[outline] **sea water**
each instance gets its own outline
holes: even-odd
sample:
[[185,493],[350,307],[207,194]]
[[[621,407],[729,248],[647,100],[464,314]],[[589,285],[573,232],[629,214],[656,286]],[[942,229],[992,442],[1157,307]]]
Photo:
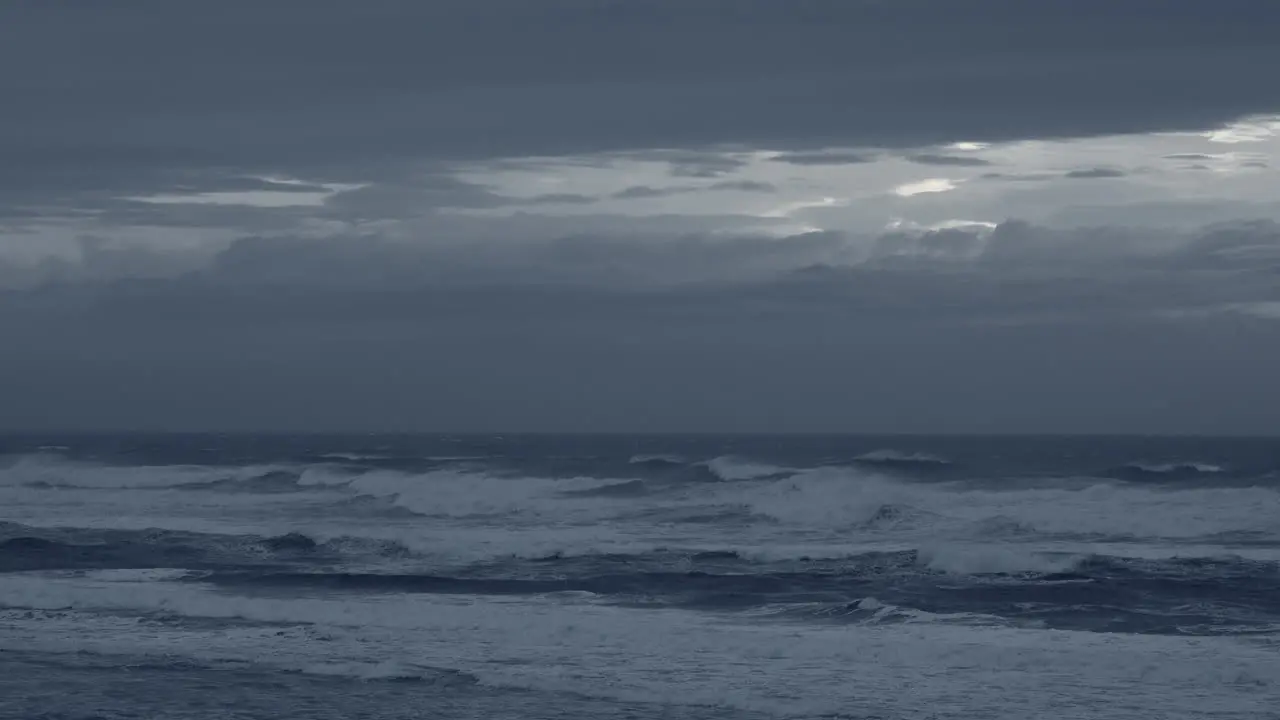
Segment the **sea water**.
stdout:
[[70,435],[0,437],[0,718],[624,718],[1139,719],[1280,717],[1280,441],[1255,439],[666,436],[433,436]]

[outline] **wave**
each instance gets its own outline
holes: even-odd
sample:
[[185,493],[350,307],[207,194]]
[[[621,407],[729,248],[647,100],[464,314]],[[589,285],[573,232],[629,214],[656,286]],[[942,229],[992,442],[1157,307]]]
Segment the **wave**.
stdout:
[[897,466],[901,465],[910,466],[928,466],[932,467],[950,465],[951,461],[936,455],[916,452],[907,452],[891,449],[881,449],[865,453],[853,458],[853,462],[863,464]]
[[196,465],[123,466],[98,464],[68,460],[55,454],[18,455],[0,468],[0,486],[20,486],[42,488],[119,489],[158,489],[209,486],[220,484],[232,484],[280,477],[290,472],[290,468],[273,465],[224,467]]
[[614,498],[639,497],[650,494],[650,487],[642,480],[631,480],[618,482],[580,490],[566,490],[563,494],[570,497],[591,497]]
[[962,483],[913,483],[835,467],[800,472],[780,480],[750,487],[727,486],[718,497],[719,502],[741,504],[759,516],[794,527],[846,529],[868,528],[868,523],[885,529],[885,513],[889,512],[892,529],[985,535],[994,526],[1051,536],[1106,538],[1186,538],[1205,537],[1227,532],[1246,532],[1280,536],[1280,490],[1273,487],[1167,487],[1101,482],[1091,484],[1023,488],[985,489]]
[[41,529],[15,524],[0,523],[0,572],[76,569],[106,570],[164,568],[206,569],[291,564],[326,565],[356,562],[368,564],[404,558],[412,554],[408,548],[393,540],[345,536],[321,540],[296,532],[277,536],[221,535],[159,530],[132,531],[76,529]]
[[723,481],[736,481],[757,480],[784,476],[795,472],[795,470],[728,455],[716,457],[702,464]]
[[[456,526],[490,524],[498,534],[513,536],[515,528],[545,527],[545,538],[622,536],[622,524],[633,534],[642,523],[646,533],[673,525],[702,525],[716,533],[748,530],[761,545],[785,540],[774,535],[800,531],[815,533],[846,532],[854,540],[940,536],[975,539],[1043,536],[1089,541],[1250,537],[1262,542],[1280,541],[1280,488],[1269,486],[1165,484],[1093,479],[1044,480],[1033,483],[912,482],[858,467],[786,468],[724,455],[673,473],[625,477],[530,477],[479,468],[449,467],[417,472],[323,464],[302,467],[106,466],[25,456],[0,469],[0,501],[12,508],[11,518],[36,517],[26,507],[49,512],[47,523],[58,522],[63,502],[101,510],[102,518],[86,518],[80,523],[136,528],[146,521],[161,526],[221,531],[220,519],[261,502],[253,494],[278,493],[272,502],[284,512],[312,504],[325,507],[326,516],[363,524],[376,517],[403,522],[415,516],[447,519]],[[167,512],[190,512],[192,524],[182,524],[187,517],[160,517]],[[716,482],[688,478],[686,471],[696,470]],[[169,491],[206,493],[176,500]],[[256,524],[254,532],[275,532],[276,525]],[[108,514],[118,508],[127,517],[118,520]],[[75,489],[94,492],[75,499]]]
[[[385,500],[393,506],[424,516],[461,518],[502,517],[514,520],[524,517],[543,517],[557,514],[570,516],[598,508],[597,503],[608,499],[610,487],[618,481],[598,478],[536,478],[498,475],[479,471],[439,470],[417,474],[386,470],[371,471],[352,475],[321,469],[308,468],[297,481],[301,485],[340,486],[355,494]],[[603,491],[600,495],[582,494]]]
[[434,685],[458,686],[479,684],[479,678],[475,675],[454,669],[429,667],[421,665],[389,661],[361,662],[348,661],[330,661],[299,666],[298,671],[304,674],[311,675],[346,677],[369,681],[428,682]]
[[1170,462],[1162,463],[1132,462],[1104,471],[1103,476],[1123,480],[1141,481],[1146,480],[1190,480],[1228,474],[1228,469],[1221,465],[1204,462]]
[[1280,565],[1225,558],[1149,561],[1101,556],[1062,557],[1002,557],[992,548],[970,548],[949,553],[908,551],[851,558],[840,564],[804,563],[744,573],[741,558],[707,558],[693,569],[631,568],[624,558],[597,559],[603,566],[547,559],[549,566],[536,574],[531,566],[506,575],[336,572],[323,570],[227,569],[189,573],[131,574],[92,572],[63,577],[11,575],[0,586],[0,607],[52,609],[136,608],[204,617],[223,617],[274,622],[351,622],[345,611],[313,621],[285,610],[300,604],[310,607],[326,598],[357,597],[371,602],[402,603],[413,597],[510,598],[534,602],[583,603],[737,613],[777,610],[822,620],[868,621],[861,598],[871,597],[919,620],[991,618],[1046,627],[1158,634],[1212,634],[1275,625],[1280,619]]
[[947,545],[931,547],[920,551],[918,557],[920,564],[928,569],[954,575],[1057,575],[1077,570],[1084,560],[1084,556],[1062,553],[1033,552],[1015,546],[1001,545]]
[[353,679],[368,682],[427,684],[436,687],[463,687],[478,684],[479,677],[459,669],[421,662],[411,654],[397,653],[398,659],[388,659],[371,646],[364,652],[348,644],[334,652],[319,651],[335,639],[332,632],[293,623],[259,623],[183,622],[172,617],[133,617],[126,614],[102,614],[86,609],[0,610],[0,620],[15,645],[0,650],[6,656],[24,655],[52,662],[57,666],[129,673],[145,672],[189,674],[211,672],[244,673],[244,680],[259,680],[265,672]]
[[685,465],[688,461],[684,458],[678,455],[670,454],[637,454],[628,459],[628,464],[639,465],[672,466]]
[[1146,472],[1158,473],[1189,472],[1212,474],[1220,473],[1225,471],[1223,467],[1206,463],[1185,463],[1145,464],[1138,463],[1127,466]]
[[369,453],[336,452],[323,454],[319,456],[321,459],[353,462],[378,461],[394,459],[394,456],[383,454]]

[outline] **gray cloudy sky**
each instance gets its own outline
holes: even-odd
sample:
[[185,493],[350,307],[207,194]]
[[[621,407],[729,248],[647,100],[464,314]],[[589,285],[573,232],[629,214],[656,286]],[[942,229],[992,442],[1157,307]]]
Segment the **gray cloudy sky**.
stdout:
[[14,0],[0,6],[0,428],[70,429],[1022,432],[1276,433],[1280,423],[1280,98],[1280,4],[1269,0],[616,0],[128,0],[93,2]]

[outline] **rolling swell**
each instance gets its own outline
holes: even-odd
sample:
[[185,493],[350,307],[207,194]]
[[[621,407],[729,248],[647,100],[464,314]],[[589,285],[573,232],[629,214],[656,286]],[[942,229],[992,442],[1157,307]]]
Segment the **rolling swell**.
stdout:
[[[1027,554],[1013,556],[993,545],[861,553],[840,557],[769,560],[730,550],[684,552],[675,550],[502,558],[462,565],[431,564],[395,546],[347,539],[321,542],[302,534],[261,537],[209,536],[189,533],[65,531],[58,538],[19,526],[6,526],[0,545],[0,572],[161,568],[189,569],[185,581],[245,592],[275,592],[504,596],[587,595],[601,602],[631,607],[672,607],[715,612],[762,612],[793,621],[857,623],[917,622],[924,618],[968,618],[967,622],[1004,622],[1046,628],[1148,634],[1204,635],[1269,631],[1280,625],[1280,564],[1233,557],[1148,560],[1101,555]],[[388,556],[421,567],[407,572],[377,565]]]
[[[962,452],[877,451],[789,455],[739,446],[653,454],[580,451],[541,454],[484,447],[416,454],[398,449],[359,451],[335,448],[287,457],[257,456],[242,464],[130,465],[44,455],[20,458],[0,467],[0,486],[9,498],[84,506],[116,498],[160,511],[198,508],[200,524],[168,523],[170,527],[227,529],[226,534],[0,526],[0,572],[177,568],[199,573],[190,579],[241,592],[273,591],[531,596],[567,592],[588,594],[601,603],[733,612],[777,611],[781,617],[807,621],[887,622],[934,616],[972,615],[1059,628],[1169,634],[1240,632],[1278,623],[1276,563],[1242,559],[1173,559],[1182,547],[1274,559],[1280,546],[1280,494],[1252,472],[1266,459],[1236,462],[1189,450],[1178,457],[1205,457],[1194,464],[1156,454],[1151,462],[1128,462],[1146,453],[1128,450],[1105,463],[1088,455],[1023,481],[993,473],[971,480],[984,466]],[[243,512],[262,518],[255,493],[286,519],[277,526],[315,528],[316,535],[272,534],[275,523],[249,524],[259,535],[238,534]],[[368,521],[407,544],[353,537],[326,539],[318,533],[331,518],[357,534]],[[484,540],[477,553],[454,552],[477,538]],[[1121,558],[1132,548],[1164,559]]]
[[874,613],[875,622],[908,621],[919,614],[984,617],[1047,628],[1149,634],[1212,634],[1266,630],[1280,625],[1280,566],[1237,559],[1143,561],[1103,556],[1068,559],[1047,570],[960,574],[934,569],[926,552],[904,551],[893,553],[873,553],[836,560],[758,563],[731,553],[551,558],[498,565],[446,568],[430,573],[373,573],[267,569],[227,570],[191,576],[187,580],[230,588],[401,594],[519,595],[588,594],[603,602],[642,607],[656,606],[715,611],[764,611],[799,620],[868,622],[864,597],[899,609],[894,613]]
[[42,570],[80,570],[182,568],[200,570],[234,567],[331,564],[400,558],[410,553],[401,545],[389,541],[344,537],[321,542],[299,533],[263,537],[219,535],[160,530],[132,531],[33,528],[11,523],[0,523],[0,573]]

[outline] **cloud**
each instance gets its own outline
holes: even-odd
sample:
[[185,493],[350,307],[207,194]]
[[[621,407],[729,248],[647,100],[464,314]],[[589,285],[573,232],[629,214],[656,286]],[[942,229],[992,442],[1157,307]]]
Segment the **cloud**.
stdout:
[[1202,229],[1192,237],[1176,258],[1182,265],[1197,268],[1252,269],[1280,274],[1280,224],[1267,220],[1216,224]]
[[[805,165],[864,163],[875,153],[821,148],[967,148],[1002,140],[1204,128],[1280,109],[1280,94],[1264,70],[1280,63],[1280,48],[1265,31],[1280,20],[1280,6],[1243,0],[1214,4],[1149,0],[1050,0],[1032,7],[1017,0],[975,0],[961,8],[947,0],[807,4],[803,10],[767,0],[711,0],[707,3],[652,0],[636,7],[568,0],[487,0],[311,2],[303,18],[292,8],[241,0],[188,9],[148,0],[124,5],[25,3],[0,5],[0,96],[21,112],[0,113],[0,216],[91,205],[108,195],[141,196],[171,191],[186,175],[192,193],[211,192],[216,176],[283,174],[321,183],[388,181],[408,162],[445,163],[519,157],[648,152],[670,152],[673,176],[719,178],[743,163],[735,154],[765,148],[783,151],[778,162]],[[1217,139],[1260,138],[1267,128],[1242,125]]]
[[992,165],[991,162],[978,157],[946,155],[924,153],[906,156],[909,161],[918,164],[941,166],[976,167]]
[[597,203],[601,198],[586,195],[571,193],[552,193],[535,196],[518,201],[518,204],[533,205],[565,204],[576,205],[583,205]]
[[[636,184],[630,187],[625,187],[609,196],[616,200],[649,200],[655,197],[669,197],[677,195],[688,195],[693,192],[718,191],[749,192],[777,192],[778,188],[772,183],[756,181],[722,181],[702,186],[686,186],[654,187],[647,184]],[[588,197],[587,201],[595,201]]]
[[944,178],[932,178],[900,185],[893,189],[893,193],[901,197],[912,197],[917,195],[947,192],[953,190],[957,187],[954,181]]
[[688,192],[688,189],[676,187],[658,188],[647,186],[632,186],[619,191],[611,196],[618,199],[644,199],[665,197],[676,194]]
[[771,157],[773,161],[795,165],[806,166],[841,165],[860,164],[875,162],[879,157],[877,154],[850,150],[819,150],[817,151],[804,151],[779,153]]
[[665,160],[669,164],[670,174],[676,177],[709,178],[720,177],[746,166],[747,161],[731,154],[691,150],[681,151],[661,150],[651,151],[644,152],[645,158]]
[[[1122,285],[1147,272],[1169,273],[1171,283],[1179,273],[1236,273],[1201,275],[1197,281],[1222,296],[1247,289],[1242,277],[1265,278],[1280,270],[1280,223],[1265,220],[1213,224],[1187,232],[1128,227],[1050,228],[1012,219],[994,226],[984,223],[944,224],[935,228],[904,226],[875,236],[832,232],[808,232],[778,237],[771,234],[621,230],[570,235],[533,234],[509,238],[475,235],[454,239],[430,235],[427,223],[421,236],[390,235],[374,231],[350,235],[244,237],[219,247],[176,248],[97,238],[79,239],[72,253],[51,266],[42,281],[62,286],[146,277],[170,277],[175,284],[193,283],[208,288],[252,285],[329,288],[550,286],[659,288],[771,282],[811,268],[846,269],[867,275],[893,257],[897,269],[914,268],[927,283],[939,259],[954,263],[951,267],[997,282],[1013,277],[1061,277]],[[20,275],[9,260],[9,277]]]
[[737,181],[724,181],[713,184],[707,189],[726,191],[751,192],[768,193],[777,192],[778,189],[776,185],[767,182],[747,180],[741,180]]
[[1012,173],[990,172],[982,175],[980,179],[1013,182],[1041,182],[1055,179],[1057,175],[1050,173]]
[[1268,302],[1248,303],[1227,306],[1225,309],[1246,315],[1271,320],[1280,320],[1280,301],[1272,301]]
[[1104,179],[1125,177],[1127,173],[1119,169],[1098,167],[1085,169],[1073,170],[1064,174],[1064,177],[1074,179]]
[[443,240],[378,236],[241,238],[210,257],[195,257],[158,246],[128,248],[85,240],[77,257],[45,265],[41,286],[0,294],[0,331],[8,343],[0,358],[0,377],[23,378],[7,385],[0,426],[201,429],[581,431],[624,430],[986,432],[1259,432],[1280,420],[1280,389],[1271,381],[1280,340],[1274,309],[1280,302],[1280,225],[1241,222],[1180,233],[1120,228],[1053,229],[1010,220],[997,226],[890,232],[874,237],[813,233],[780,238],[723,234]]

